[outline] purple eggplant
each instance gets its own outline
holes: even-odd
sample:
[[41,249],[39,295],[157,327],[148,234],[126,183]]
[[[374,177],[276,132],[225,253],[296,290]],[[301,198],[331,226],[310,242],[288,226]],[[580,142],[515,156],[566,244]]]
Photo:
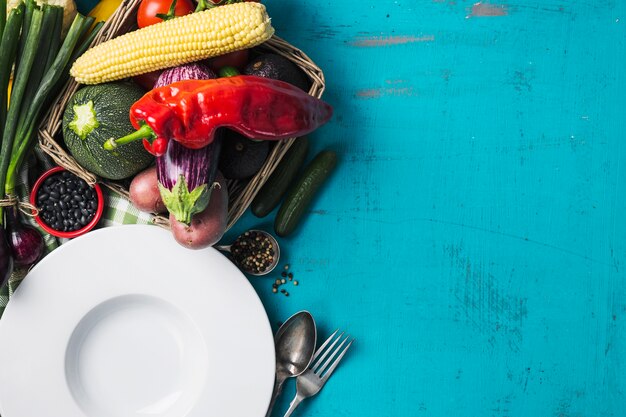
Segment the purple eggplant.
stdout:
[[183,65],[163,71],[158,78],[153,88],[156,88],[171,84],[178,81],[187,80],[194,80],[213,79],[218,77],[210,68],[199,63],[192,63]]
[[[219,138],[202,149],[188,149],[175,140],[169,140],[167,150],[165,154],[156,158],[157,172],[161,197],[168,211],[180,222],[190,224],[192,215],[203,211],[208,205],[213,184],[216,174],[221,141]],[[164,71],[159,77],[154,88],[160,87],[179,81],[193,79],[211,79],[217,77],[210,69],[200,64],[195,63],[181,66]]]
[[216,137],[215,141],[201,149],[190,149],[173,140],[168,141],[168,147],[165,154],[157,158],[157,175],[161,197],[168,211],[180,222],[190,224],[192,215],[203,211],[208,205],[216,174],[221,141],[221,137]]
[[4,286],[9,279],[12,273],[13,269],[13,257],[8,243],[7,234],[3,226],[0,224],[0,287]]

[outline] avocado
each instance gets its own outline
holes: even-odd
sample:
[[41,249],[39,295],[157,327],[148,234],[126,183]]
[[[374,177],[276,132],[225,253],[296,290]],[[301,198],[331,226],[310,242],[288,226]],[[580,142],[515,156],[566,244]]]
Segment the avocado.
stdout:
[[275,79],[289,83],[307,92],[309,91],[310,83],[304,73],[291,61],[279,55],[267,53],[259,56],[252,60],[246,67],[243,73],[246,75],[252,75]]
[[253,176],[261,169],[269,153],[270,145],[269,141],[257,141],[249,139],[242,135],[234,131],[228,130],[222,142],[222,148],[219,163],[219,169],[226,179],[245,179]]

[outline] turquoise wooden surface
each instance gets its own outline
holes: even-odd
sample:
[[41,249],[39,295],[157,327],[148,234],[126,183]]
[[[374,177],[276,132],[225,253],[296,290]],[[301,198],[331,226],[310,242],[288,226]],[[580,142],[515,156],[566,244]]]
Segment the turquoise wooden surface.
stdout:
[[[308,309],[315,315],[323,338],[337,326],[349,331],[358,341],[319,397],[304,403],[297,413],[303,416],[428,416],[433,417],[626,416],[626,375],[623,363],[626,350],[626,240],[626,151],[624,143],[626,2],[611,0],[561,2],[552,0],[478,4],[457,0],[413,1],[361,1],[265,0],[278,34],[306,51],[325,71],[327,82],[325,98],[335,106],[335,118],[313,136],[314,150],[329,148],[339,151],[341,163],[296,236],[281,240],[285,258],[301,285],[290,288],[290,297],[271,294],[271,279],[252,279],[274,324],[300,309]],[[230,235],[251,226],[268,226],[270,221],[247,215]],[[274,415],[282,415],[288,401],[286,397]],[[293,395],[292,384],[285,389],[285,397]]]

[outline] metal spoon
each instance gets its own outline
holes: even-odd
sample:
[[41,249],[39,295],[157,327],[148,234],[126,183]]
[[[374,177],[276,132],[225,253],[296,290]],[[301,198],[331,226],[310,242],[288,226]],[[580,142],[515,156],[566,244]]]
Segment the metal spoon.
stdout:
[[266,417],[270,416],[275,403],[282,390],[283,385],[287,378],[295,377],[301,374],[307,369],[311,362],[315,351],[317,334],[315,322],[311,314],[307,311],[300,311],[289,318],[278,330],[275,336],[276,364],[276,375],[273,395],[267,412]]
[[[257,272],[247,269],[243,266],[237,262],[235,258],[231,256],[232,261],[241,269],[248,273],[252,275],[258,276],[262,276],[267,274],[274,270],[278,264],[280,256],[280,248],[276,239],[272,235],[267,232],[260,230],[253,229],[247,232],[255,232],[264,236],[269,239],[274,248],[273,262],[265,269],[263,271]],[[225,245],[215,246],[215,248],[221,251],[231,253],[232,244],[230,245]],[[236,240],[243,236],[242,233]]]

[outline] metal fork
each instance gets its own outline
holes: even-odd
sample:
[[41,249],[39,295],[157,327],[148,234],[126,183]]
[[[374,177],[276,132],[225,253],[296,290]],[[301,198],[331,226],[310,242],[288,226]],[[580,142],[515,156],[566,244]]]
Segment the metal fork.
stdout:
[[[284,417],[289,417],[303,400],[317,394],[323,387],[342,359],[348,349],[354,341],[354,338],[348,342],[349,334],[343,339],[344,331],[336,337],[339,330],[336,330],[322,345],[315,353],[312,361],[309,367],[304,373],[297,377],[296,383],[297,391],[295,398],[292,401]],[[340,340],[342,340],[340,344],[335,349],[335,347]]]

